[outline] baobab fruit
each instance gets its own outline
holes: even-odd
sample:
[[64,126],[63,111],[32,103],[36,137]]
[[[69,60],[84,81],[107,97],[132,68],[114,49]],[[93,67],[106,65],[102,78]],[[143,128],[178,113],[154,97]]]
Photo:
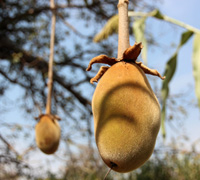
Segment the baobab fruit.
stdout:
[[[94,120],[95,139],[100,154],[104,162],[115,171],[120,172],[129,172],[143,165],[150,157],[153,151],[160,126],[160,108],[159,103],[144,73],[146,73],[158,76],[162,79],[165,79],[155,70],[151,70],[142,64],[135,61],[140,52],[141,47],[142,49],[141,42],[129,48],[125,51],[122,59],[113,61],[114,59],[103,55],[93,58],[90,63],[87,70],[91,70],[91,65],[96,62],[106,63],[107,60],[111,66],[106,68],[102,67],[100,71],[95,77],[91,79],[91,83],[96,82],[100,79],[95,90],[92,101],[92,108]],[[131,60],[131,54],[133,58]]]
[[105,163],[114,170],[120,172],[128,172],[141,166],[152,154],[160,125],[160,106],[153,92],[143,71],[135,64],[122,61],[117,63],[107,70],[107,71],[99,82],[94,93],[92,103],[92,108],[94,119],[94,125],[96,141],[100,154]]
[[36,126],[35,129],[36,139],[36,143],[39,149],[46,154],[52,154],[58,149],[60,138],[60,127],[58,122],[54,115],[41,115],[39,121]]

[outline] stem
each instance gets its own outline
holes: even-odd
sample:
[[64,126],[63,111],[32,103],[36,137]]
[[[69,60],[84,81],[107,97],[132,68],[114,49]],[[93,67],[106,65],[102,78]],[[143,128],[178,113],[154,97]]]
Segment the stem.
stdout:
[[107,177],[111,171],[114,167],[118,167],[117,166],[115,163],[111,162],[111,166],[107,173],[106,174],[103,180],[106,180]]
[[119,0],[118,7],[119,20],[118,35],[118,59],[121,58],[125,50],[130,46],[129,39],[129,29],[128,12],[128,6],[129,0]]
[[[167,22],[170,22],[171,23],[179,26],[189,30],[195,33],[199,33],[200,35],[200,30],[194,27],[184,23],[178,20],[172,18],[165,15],[162,15],[163,19],[158,18],[158,19],[163,20]],[[150,11],[150,13],[138,12],[134,12],[130,11],[132,12],[128,12],[128,16],[133,16],[148,17],[154,17]]]
[[53,14],[52,15],[51,31],[50,48],[49,64],[48,75],[48,92],[46,108],[46,114],[51,114],[51,100],[52,94],[53,78],[53,66],[54,50],[55,34],[55,26],[56,20],[55,7],[54,0],[50,0],[50,6],[53,10],[52,11]]
[[107,177],[110,172],[111,172],[112,168],[110,168],[106,174],[103,180],[106,180]]

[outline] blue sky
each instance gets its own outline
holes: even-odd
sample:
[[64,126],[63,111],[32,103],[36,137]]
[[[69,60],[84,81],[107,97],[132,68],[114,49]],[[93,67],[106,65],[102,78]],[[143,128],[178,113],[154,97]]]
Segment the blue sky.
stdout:
[[[170,94],[178,93],[187,88],[190,89],[191,97],[195,100],[194,81],[192,73],[192,65],[191,61],[192,53],[193,38],[188,41],[188,42],[185,46],[181,48],[178,58],[178,62],[177,69],[175,75],[170,84]],[[159,3],[159,8],[163,14],[176,19],[200,29],[200,0],[161,0],[163,3]],[[186,119],[181,127],[178,132],[171,129],[169,125],[167,125],[167,137],[168,143],[172,137],[176,138],[184,134],[189,136],[191,143],[195,141],[200,138],[200,133],[199,129],[200,125],[200,114],[198,109],[193,107],[188,107],[189,113]],[[159,28],[155,31],[158,32],[158,38],[160,38],[163,31],[164,37],[161,38],[162,44],[166,44],[166,47],[169,47],[168,43],[173,41],[178,45],[181,33],[181,32],[186,31],[182,28],[179,28],[175,26],[171,27],[157,20],[150,21],[156,24],[152,24],[153,28]],[[149,66],[159,70],[160,74],[164,72],[165,64],[170,57],[177,48],[166,49],[166,50],[157,49],[149,50],[148,54],[148,58]],[[18,107],[17,109],[13,103],[12,105],[12,113],[2,114],[1,117],[6,122],[17,122],[24,118],[23,113],[20,113]],[[10,99],[16,99],[16,94],[11,91],[5,95]],[[23,148],[23,143],[16,147],[19,151],[22,146]],[[15,92],[20,90],[17,88],[12,88]],[[45,155],[41,154],[42,159],[46,157]],[[29,121],[33,127],[35,123]],[[178,125],[178,123],[174,122],[174,125]],[[161,135],[159,135],[159,140],[161,139]],[[169,41],[165,40],[170,37]],[[187,148],[191,147],[188,144]],[[53,157],[47,157],[50,159]]]
[[[194,84],[194,80],[192,72],[192,56],[193,40],[193,36],[181,49],[178,56],[178,60],[177,69],[175,75],[170,84],[170,92],[171,94],[184,91],[187,88],[191,94],[191,98],[196,102],[195,95]],[[183,0],[164,0],[160,7],[161,12],[166,15],[173,18],[200,29],[200,20],[199,22],[200,14],[199,8],[200,6],[200,0],[189,0],[191,1]],[[179,133],[173,131],[167,125],[168,134],[167,134],[170,140],[172,136],[175,137],[183,135],[187,135],[190,139],[191,144],[200,138],[199,126],[200,128],[200,113],[199,109],[193,107],[188,105],[186,108],[188,108],[188,115],[182,126],[179,129]],[[181,32],[186,30],[182,28],[176,28],[175,26],[175,30],[173,33],[173,39],[177,44]],[[162,59],[163,57],[165,63],[175,50],[175,48],[170,50],[165,50],[168,52],[162,54]],[[160,70],[163,71],[163,67],[161,64]],[[161,29],[164,27],[160,27]]]

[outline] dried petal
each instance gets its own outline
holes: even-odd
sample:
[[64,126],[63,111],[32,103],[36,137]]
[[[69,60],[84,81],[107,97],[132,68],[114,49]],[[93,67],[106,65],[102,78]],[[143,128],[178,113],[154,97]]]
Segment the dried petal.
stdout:
[[86,70],[86,71],[90,71],[92,68],[92,64],[97,63],[102,63],[110,65],[116,64],[115,63],[119,61],[115,58],[111,58],[105,55],[100,55],[95,57],[90,61],[90,62],[87,69]]
[[98,81],[109,68],[108,66],[101,66],[100,69],[96,75],[96,76],[91,79],[90,82],[92,85],[94,82],[98,82]]
[[144,72],[144,73],[152,75],[157,76],[161,78],[163,81],[165,78],[165,76],[161,76],[159,72],[157,70],[153,69],[151,69],[146,66],[141,62],[135,62]]
[[125,50],[124,54],[123,55],[123,60],[131,60],[136,61],[136,60],[140,53],[142,48],[143,48],[142,43],[136,43],[132,46],[131,46]]

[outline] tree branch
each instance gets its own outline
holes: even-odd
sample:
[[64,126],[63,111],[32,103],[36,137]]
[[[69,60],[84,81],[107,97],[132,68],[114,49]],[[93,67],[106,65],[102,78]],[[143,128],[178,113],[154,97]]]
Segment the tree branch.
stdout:
[[87,107],[87,105],[91,105],[90,101],[81,96],[78,92],[74,91],[70,85],[68,85],[63,81],[62,80],[60,77],[55,74],[54,75],[54,79],[55,81],[66,89],[71,93],[78,99],[80,103]]
[[129,14],[128,15],[132,17],[153,17],[159,19],[159,20],[163,20],[167,22],[171,23],[184,28],[189,30],[195,33],[199,33],[200,35],[200,30],[194,27],[184,23],[181,21],[177,20],[165,15],[162,15],[162,19],[158,18],[153,16],[152,12],[148,13],[142,12],[135,12],[131,11],[127,13]]
[[83,38],[88,38],[88,37],[81,33],[77,30],[76,30],[74,26],[73,26],[65,20],[65,19],[61,13],[56,14],[58,15],[65,25],[69,27],[74,33]]
[[17,84],[24,88],[29,88],[29,87],[19,82],[15,79],[11,79],[7,74],[0,69],[0,74],[2,75],[8,80],[12,83]]
[[19,156],[19,154],[13,147],[13,145],[12,147],[0,133],[0,139],[5,143],[9,150],[13,151],[16,155],[17,156]]
[[[4,43],[5,44],[1,44],[0,42],[0,59],[5,59],[9,61],[12,57],[11,55],[13,52],[17,53],[21,52],[23,55],[20,59],[20,64],[21,62],[23,66],[27,66],[30,68],[36,69],[38,71],[44,74],[48,71],[48,63],[41,57],[34,56],[32,55],[28,52],[18,47],[9,40],[6,38],[2,39]],[[72,85],[70,85],[66,84],[66,83],[62,77],[60,77],[54,70],[53,74],[54,74],[53,80],[57,82],[57,83],[68,91],[84,106],[90,105],[90,101],[82,96],[74,90],[72,89]],[[6,75],[3,71],[0,71],[1,74],[11,82],[14,83],[16,83],[27,89],[31,88],[22,84],[16,80],[13,80]],[[72,65],[78,67],[78,64],[75,65],[74,63],[70,62],[64,62],[63,66],[64,65]],[[89,107],[88,109],[91,111]],[[62,64],[63,63],[59,64],[62,65]],[[85,72],[85,67],[84,70]]]

